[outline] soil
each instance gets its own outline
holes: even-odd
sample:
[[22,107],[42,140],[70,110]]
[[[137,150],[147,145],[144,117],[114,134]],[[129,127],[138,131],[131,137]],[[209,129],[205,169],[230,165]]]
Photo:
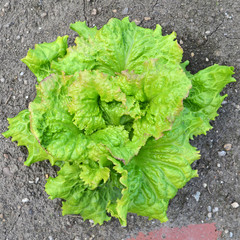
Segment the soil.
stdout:
[[[25,167],[23,163],[27,156],[26,148],[21,147],[0,135],[0,239],[17,240],[37,240],[94,239],[98,240],[123,239],[136,236],[139,231],[146,233],[163,226],[178,227],[190,224],[215,222],[218,230],[222,231],[221,239],[240,239],[240,208],[234,208],[230,205],[235,202],[240,203],[240,93],[240,24],[240,0],[179,0],[175,1],[167,0],[138,0],[134,1],[124,0],[113,1],[102,0],[0,0],[0,39],[1,53],[0,76],[0,132],[7,131],[7,117],[13,117],[20,111],[27,108],[30,101],[34,100],[36,79],[27,67],[19,60],[26,55],[29,48],[34,48],[35,43],[54,41],[60,35],[69,34],[69,45],[73,44],[75,33],[69,29],[69,24],[78,21],[86,21],[89,26],[101,27],[112,17],[122,18],[128,16],[142,27],[154,28],[157,23],[163,27],[164,34],[176,31],[178,35],[178,39],[184,51],[184,59],[189,59],[191,63],[188,69],[194,73],[215,63],[235,66],[235,77],[238,81],[229,85],[224,89],[223,94],[228,94],[216,120],[212,124],[214,128],[205,135],[198,137],[191,143],[201,151],[202,158],[192,166],[199,171],[199,178],[192,179],[177,195],[171,202],[168,211],[169,222],[162,224],[156,220],[152,220],[133,214],[128,214],[128,226],[124,228],[114,219],[102,225],[93,227],[89,221],[84,222],[80,216],[61,216],[61,200],[49,200],[44,188],[47,176],[56,176],[56,170],[47,161],[34,164],[30,167]],[[231,144],[231,149],[227,151],[223,148],[225,144]],[[200,195],[199,201],[194,197],[198,191]]]

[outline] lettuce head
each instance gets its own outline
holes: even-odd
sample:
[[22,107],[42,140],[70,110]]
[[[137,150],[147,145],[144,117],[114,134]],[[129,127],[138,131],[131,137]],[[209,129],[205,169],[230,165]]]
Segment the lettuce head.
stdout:
[[9,130],[2,134],[6,137],[10,137],[20,145],[26,146],[29,153],[24,165],[28,166],[35,162],[49,160],[51,164],[61,167],[57,177],[47,179],[46,190],[51,199],[60,198],[64,200],[62,208],[62,214],[80,214],[84,219],[92,219],[95,224],[102,224],[113,217],[118,218],[121,224],[125,226],[128,212],[134,213],[164,222],[168,220],[166,214],[169,202],[176,194],[178,189],[183,187],[191,178],[198,176],[196,170],[191,169],[191,164],[200,157],[199,152],[188,141],[195,136],[205,133],[212,128],[209,122],[217,116],[217,111],[226,95],[219,95],[225,85],[233,81],[233,67],[214,65],[200,71],[193,75],[185,69],[189,62],[182,63],[183,51],[177,42],[175,33],[163,37],[160,25],[153,30],[140,27],[126,17],[122,20],[112,19],[100,29],[87,27],[86,22],[75,22],[70,28],[78,33],[74,46],[68,47],[67,42],[68,36],[59,37],[54,42],[35,45],[35,49],[30,49],[26,57],[22,60],[36,76],[38,82],[36,86],[37,96],[27,109],[22,111],[15,117],[9,119]]

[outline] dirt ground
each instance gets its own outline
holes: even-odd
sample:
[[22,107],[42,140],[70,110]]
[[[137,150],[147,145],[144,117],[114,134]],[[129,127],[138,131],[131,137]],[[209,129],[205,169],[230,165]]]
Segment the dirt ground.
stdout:
[[[86,21],[88,25],[100,27],[113,17],[121,18],[128,16],[142,27],[154,28],[157,23],[163,27],[164,33],[177,32],[179,41],[184,51],[184,59],[189,59],[191,63],[189,68],[193,73],[215,63],[235,66],[235,77],[238,81],[229,85],[223,92],[229,95],[219,111],[219,115],[213,124],[214,128],[205,136],[199,137],[193,141],[193,145],[198,147],[202,155],[201,159],[192,165],[199,171],[199,178],[192,179],[177,195],[171,202],[168,211],[169,222],[162,224],[156,220],[149,221],[145,218],[132,214],[128,214],[128,226],[124,228],[114,219],[104,225],[92,227],[89,221],[83,222],[80,216],[61,216],[61,200],[49,200],[44,190],[47,175],[54,176],[56,171],[48,162],[43,162],[27,167],[22,164],[27,156],[26,150],[0,135],[0,239],[17,240],[66,240],[94,239],[98,240],[123,239],[136,236],[139,231],[146,233],[163,226],[178,227],[190,224],[205,223],[216,223],[217,229],[222,231],[222,239],[240,239],[240,208],[233,208],[231,204],[235,202],[240,203],[240,73],[240,0],[234,0],[139,0],[135,1],[123,0],[118,1],[80,0],[0,0],[0,49],[1,53],[0,72],[0,132],[6,131],[8,124],[6,118],[15,116],[19,111],[28,107],[29,102],[34,99],[36,79],[30,71],[20,60],[26,55],[29,48],[33,48],[35,43],[54,41],[60,35],[70,35],[69,44],[73,44],[75,33],[69,29],[69,24],[79,20]],[[223,148],[225,144],[231,144],[231,150],[227,151]],[[198,202],[194,196],[198,191],[201,195]],[[27,198],[28,202],[21,201]]]

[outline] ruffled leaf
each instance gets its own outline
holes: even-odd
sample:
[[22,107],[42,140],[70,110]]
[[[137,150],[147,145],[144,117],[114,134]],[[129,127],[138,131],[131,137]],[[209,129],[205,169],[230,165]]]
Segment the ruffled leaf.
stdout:
[[182,57],[182,49],[175,40],[177,35],[173,33],[170,35],[162,36],[161,26],[157,25],[155,30],[139,27],[133,22],[129,22],[128,18],[120,20],[113,18],[99,30],[93,29],[86,27],[85,23],[78,22],[71,26],[72,29],[77,31],[80,37],[76,38],[76,46],[69,48],[65,57],[57,61],[53,61],[51,67],[55,70],[60,72],[63,71],[67,74],[70,75],[86,69],[89,70],[94,69],[114,76],[116,72],[119,73],[124,70],[133,70],[137,73],[142,73],[144,69],[143,63],[152,59],[158,59],[163,64],[180,64]]
[[24,62],[34,74],[37,78],[38,82],[42,81],[45,77],[49,76],[49,75],[54,72],[50,69],[50,65],[52,61],[62,57],[66,54],[66,50],[68,46],[67,43],[68,36],[63,36],[65,37],[58,37],[56,41],[49,43],[36,44],[34,49],[30,49],[26,57],[22,59],[22,62]]
[[19,114],[13,118],[8,118],[9,124],[9,129],[2,135],[7,138],[12,136],[12,141],[16,141],[18,142],[18,146],[26,146],[28,150],[28,155],[27,160],[23,163],[27,166],[30,166],[31,164],[36,162],[45,160],[49,160],[52,165],[56,164],[55,163],[55,159],[43,149],[39,143],[30,130],[30,117],[29,119],[30,114],[28,110],[27,109],[22,111]]

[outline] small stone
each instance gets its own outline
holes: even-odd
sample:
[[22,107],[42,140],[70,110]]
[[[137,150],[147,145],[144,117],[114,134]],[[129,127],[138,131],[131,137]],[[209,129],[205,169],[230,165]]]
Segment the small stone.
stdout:
[[35,184],[37,184],[39,180],[39,178],[38,176],[35,180]]
[[40,16],[43,18],[47,16],[47,13],[43,12],[43,14],[42,12]]
[[235,209],[239,207],[239,204],[236,202],[232,203],[231,206]]
[[230,151],[232,146],[229,142],[228,144],[226,144],[225,143],[224,148],[226,151]]
[[200,194],[201,194],[198,190],[196,193],[192,195],[198,203],[200,196]]
[[4,158],[8,159],[9,158],[8,154],[3,154]]
[[219,151],[218,154],[219,157],[222,157],[226,155],[226,152],[224,151]]
[[74,240],[82,240],[78,237],[75,237]]
[[218,162],[217,167],[219,167],[220,169],[221,166]]
[[209,219],[212,218],[212,213],[208,213],[207,215]]
[[229,237],[232,238],[233,237],[233,233],[231,232],[229,232]]
[[213,209],[213,213],[215,213],[219,211],[219,209],[220,208],[216,207]]
[[28,96],[25,96],[26,99],[28,99]]
[[151,20],[151,17],[144,17],[144,20],[147,21]]
[[208,206],[207,208],[208,212],[211,212],[212,209],[211,206]]
[[20,72],[20,76],[23,76],[24,74],[24,72]]
[[182,46],[183,42],[181,39],[179,42]]
[[94,224],[94,221],[90,219],[89,222],[93,224]]
[[222,105],[227,104],[227,101],[224,100],[222,103]]
[[18,35],[16,38],[16,40],[20,40],[21,37]]
[[3,174],[6,176],[11,176],[11,173],[8,167],[4,167],[3,170]]
[[195,55],[192,51],[191,56],[191,57],[195,57],[193,56]]
[[33,181],[29,181],[30,184],[33,184],[35,182]]
[[122,11],[123,16],[124,15],[128,13],[128,7],[125,7]]
[[97,13],[97,9],[92,9],[91,15],[96,15]]
[[27,80],[24,80],[24,84],[27,85]]
[[225,233],[226,234],[230,231],[227,229],[224,231]]
[[207,183],[203,183],[203,187],[206,188],[207,187]]
[[205,62],[209,62],[209,59],[208,58],[204,59],[207,61]]
[[28,198],[24,198],[23,200],[22,198],[22,203],[26,203],[30,201],[29,200]]
[[0,214],[0,218],[3,219],[3,214]]
[[53,237],[51,236],[48,237],[49,240],[53,240]]
[[[23,159],[22,157],[18,157],[18,159],[21,163]],[[15,96],[14,96],[15,97]],[[15,98],[14,99],[15,99]]]
[[49,176],[48,173],[47,175],[46,173],[45,176],[48,180]]
[[113,9],[112,12],[115,13],[118,11],[115,9]]
[[211,32],[209,30],[205,32],[208,36]]
[[6,8],[9,6],[9,2],[6,2],[4,5],[5,9]]
[[137,24],[135,25],[139,25],[140,23],[141,22],[137,19],[132,20]]
[[6,80],[4,78],[1,78],[0,80],[2,83]]

